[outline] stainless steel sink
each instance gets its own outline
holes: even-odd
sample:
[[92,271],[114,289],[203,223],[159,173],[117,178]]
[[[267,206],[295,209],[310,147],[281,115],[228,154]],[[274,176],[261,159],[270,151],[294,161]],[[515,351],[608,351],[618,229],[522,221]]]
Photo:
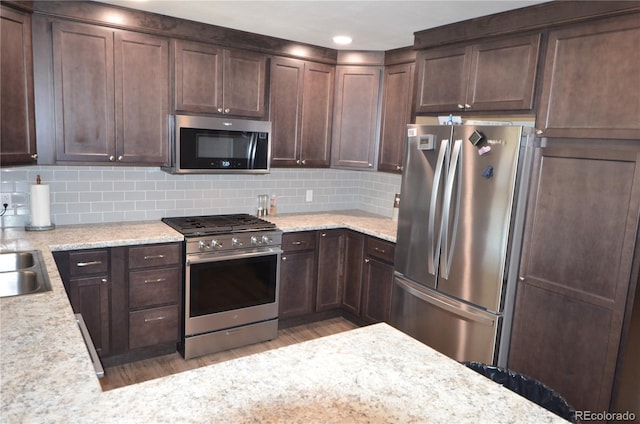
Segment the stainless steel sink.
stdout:
[[29,268],[34,266],[34,258],[32,252],[12,252],[8,253],[4,253],[0,254],[0,272],[15,271],[22,269]]
[[24,295],[50,291],[51,287],[47,272],[40,251],[35,250],[31,251],[21,251],[0,253],[0,297],[4,297]]

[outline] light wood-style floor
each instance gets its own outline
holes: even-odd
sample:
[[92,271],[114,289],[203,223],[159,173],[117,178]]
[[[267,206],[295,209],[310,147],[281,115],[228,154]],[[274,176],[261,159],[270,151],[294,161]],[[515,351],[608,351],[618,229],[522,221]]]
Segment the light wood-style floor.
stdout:
[[177,373],[200,367],[273,349],[357,328],[357,325],[343,318],[339,317],[313,323],[280,330],[276,339],[226,351],[187,360],[177,353],[149,359],[105,369],[105,375],[100,381],[103,391],[109,390]]

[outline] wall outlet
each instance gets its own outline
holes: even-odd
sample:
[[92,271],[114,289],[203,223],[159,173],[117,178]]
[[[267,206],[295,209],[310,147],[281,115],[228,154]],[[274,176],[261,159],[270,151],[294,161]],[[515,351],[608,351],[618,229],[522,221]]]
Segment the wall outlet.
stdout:
[[306,202],[312,202],[313,198],[313,190],[306,190],[306,199],[305,197]]
[[7,194],[2,194],[1,197],[1,202],[0,207],[1,205],[4,209],[4,206],[6,203],[7,207],[8,210],[11,205],[11,196]]

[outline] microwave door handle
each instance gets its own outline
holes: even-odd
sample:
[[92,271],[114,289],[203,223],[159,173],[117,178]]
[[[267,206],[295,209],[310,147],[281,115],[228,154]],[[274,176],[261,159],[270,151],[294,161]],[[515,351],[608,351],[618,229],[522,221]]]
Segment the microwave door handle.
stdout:
[[255,165],[257,137],[257,132],[256,134],[255,132],[251,134],[251,137],[249,145],[248,158],[248,165],[249,169],[255,169]]

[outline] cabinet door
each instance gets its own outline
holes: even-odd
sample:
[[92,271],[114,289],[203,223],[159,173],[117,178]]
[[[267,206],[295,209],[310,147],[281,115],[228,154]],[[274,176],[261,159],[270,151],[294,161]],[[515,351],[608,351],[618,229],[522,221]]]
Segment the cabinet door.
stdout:
[[313,312],[314,308],[315,276],[316,268],[315,251],[302,251],[286,252],[282,254],[281,260],[280,279],[279,314],[280,319],[295,317]]
[[175,111],[201,113],[218,113],[218,109],[222,107],[223,102],[222,98],[223,50],[217,46],[194,42],[174,41],[175,103]]
[[624,147],[620,149],[554,146],[539,150],[534,175],[524,239],[520,279],[517,294],[508,368],[533,377],[554,388],[577,410],[608,410],[621,333],[622,323],[629,285],[640,210],[640,152]]
[[497,110],[531,110],[533,105],[539,49],[541,34],[530,35],[532,36],[512,38],[473,46],[469,79],[465,103],[469,105],[466,110],[476,111]]
[[117,32],[115,39],[115,82],[117,127],[116,140],[116,160],[120,162],[162,166],[168,164],[169,131],[168,118],[169,110],[168,41],[162,38],[128,32]]
[[365,260],[362,293],[362,318],[366,323],[389,322],[389,317],[391,301],[391,292],[393,281],[393,266],[377,260],[368,256]]
[[81,313],[97,352],[101,356],[108,356],[110,349],[110,323],[109,300],[109,278],[107,274],[104,275],[84,278],[70,279],[69,290],[69,294],[70,302],[75,313]]
[[640,139],[640,102],[637,97],[640,84],[640,56],[637,52],[640,35],[640,16],[635,14],[575,26],[550,33],[546,57],[541,98],[536,121],[547,137],[601,138],[606,139]]
[[53,35],[53,70],[55,105],[55,131],[56,157],[57,161],[74,161],[107,162],[114,158],[115,148],[114,66],[113,61],[114,37],[112,29],[68,22],[54,22],[52,27]]
[[246,51],[234,50],[224,50],[223,102],[224,114],[261,118],[265,116],[266,65],[267,60],[265,55]]
[[381,71],[380,67],[338,67],[336,73],[337,77],[332,147],[332,166],[345,168],[375,170],[379,133],[380,97]]
[[342,308],[356,316],[360,316],[361,298],[362,274],[364,255],[364,235],[350,231],[345,232],[345,252],[344,283],[342,297]]
[[418,77],[416,85],[417,92],[416,101],[416,113],[429,112],[453,111],[458,110],[459,106],[464,107],[470,66],[469,47],[460,47],[458,48],[443,48],[424,51],[418,54],[416,65],[418,66]]
[[329,65],[307,62],[305,65],[303,95],[300,125],[301,151],[300,155],[301,165],[309,167],[329,167],[331,159],[331,143],[333,112],[333,104],[335,73],[335,68]]
[[0,99],[0,160],[1,166],[31,164],[36,164],[35,124],[34,113],[32,48],[31,39],[31,20],[30,15],[10,9],[2,5],[0,9],[0,91],[2,95]]
[[316,311],[322,311],[340,308],[342,297],[342,291],[344,275],[344,230],[328,230],[319,232],[318,251],[318,274],[316,304]]
[[300,162],[300,127],[299,120],[302,109],[302,95],[304,79],[304,71],[305,63],[299,60],[282,58],[273,58],[271,62],[270,103],[270,119],[272,123],[271,142],[271,166],[297,166]]
[[380,149],[379,153],[378,170],[398,173],[402,173],[402,162],[403,148],[406,137],[406,125],[411,122],[411,110],[413,95],[413,84],[415,68],[414,62],[386,67],[384,81]]

